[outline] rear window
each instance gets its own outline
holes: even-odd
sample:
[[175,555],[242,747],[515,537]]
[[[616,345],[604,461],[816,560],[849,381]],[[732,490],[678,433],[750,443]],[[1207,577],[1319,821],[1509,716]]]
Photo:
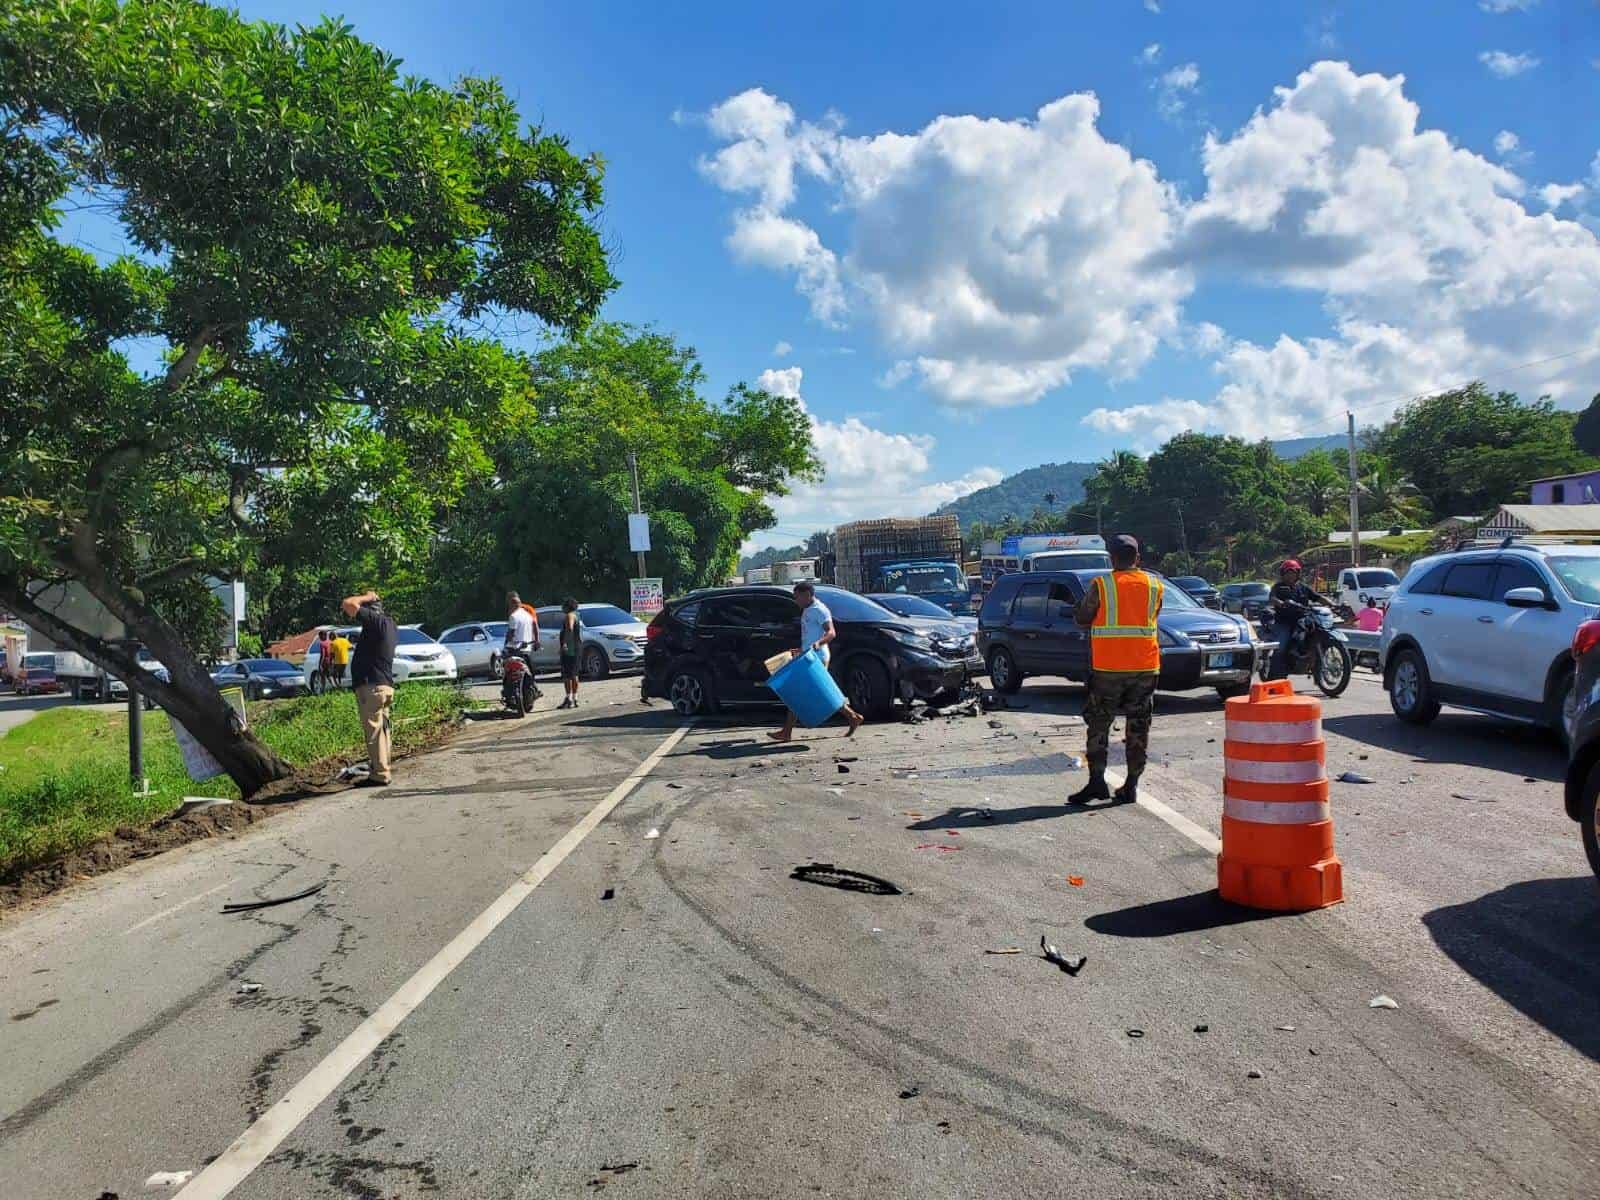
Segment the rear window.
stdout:
[[1270,587],[1264,583],[1249,583],[1241,585],[1241,594],[1245,596],[1254,597],[1264,597],[1270,595]]
[[1491,561],[1457,563],[1451,565],[1444,579],[1441,589],[1443,595],[1460,598],[1487,600],[1491,594],[1495,564]]

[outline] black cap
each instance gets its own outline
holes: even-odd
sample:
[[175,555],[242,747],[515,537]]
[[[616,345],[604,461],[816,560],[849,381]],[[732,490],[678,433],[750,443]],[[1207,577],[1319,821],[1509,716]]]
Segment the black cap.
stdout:
[[1119,551],[1138,555],[1140,550],[1139,544],[1136,538],[1128,534],[1117,534],[1111,539],[1110,548],[1113,552]]

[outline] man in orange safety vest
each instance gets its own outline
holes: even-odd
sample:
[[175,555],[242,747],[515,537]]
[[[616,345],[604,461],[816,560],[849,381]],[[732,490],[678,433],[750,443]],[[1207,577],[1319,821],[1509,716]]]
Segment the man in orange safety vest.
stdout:
[[[1133,803],[1137,798],[1137,784],[1145,766],[1160,664],[1157,619],[1165,593],[1162,580],[1138,568],[1139,545],[1131,535],[1116,535],[1109,546],[1113,567],[1111,574],[1095,576],[1075,610],[1076,623],[1089,629],[1091,671],[1084,714],[1087,731],[1088,784],[1070,797],[1068,803],[1081,804],[1098,799],[1111,799],[1116,803]],[[1105,778],[1111,728],[1116,715],[1125,717],[1126,779],[1113,796]]]

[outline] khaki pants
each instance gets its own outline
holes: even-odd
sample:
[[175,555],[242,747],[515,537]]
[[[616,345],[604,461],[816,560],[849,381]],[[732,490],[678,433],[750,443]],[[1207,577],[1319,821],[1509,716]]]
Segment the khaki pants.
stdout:
[[358,708],[363,726],[368,753],[371,780],[383,783],[390,782],[391,724],[390,713],[394,691],[393,687],[386,685],[363,685],[355,689]]

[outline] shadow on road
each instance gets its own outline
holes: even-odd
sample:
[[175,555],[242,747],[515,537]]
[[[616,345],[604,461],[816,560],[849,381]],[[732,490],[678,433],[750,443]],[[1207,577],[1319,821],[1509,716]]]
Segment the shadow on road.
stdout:
[[1507,774],[1555,782],[1563,780],[1565,764],[1554,736],[1534,727],[1474,714],[1446,711],[1427,727],[1409,726],[1387,713],[1323,716],[1324,732],[1335,733],[1357,742],[1411,756],[1418,765],[1449,764],[1476,767]]
[[778,743],[770,739],[741,738],[703,743],[697,749],[697,753],[709,758],[721,760],[764,757],[788,754],[809,752],[811,747],[803,742]]
[[1600,1059],[1600,1021],[1596,1021],[1596,997],[1600,995],[1600,941],[1594,934],[1600,915],[1600,892],[1592,875],[1516,883],[1463,904],[1436,909],[1421,918],[1439,948],[1468,973],[1521,1012],[1592,1059]]
[[1136,938],[1165,937],[1292,915],[1243,908],[1223,901],[1214,889],[1206,892],[1159,901],[1094,915],[1085,920],[1086,927],[1095,932],[1119,937]]
[[1032,805],[1013,808],[988,808],[960,807],[949,809],[946,813],[907,825],[907,829],[919,831],[972,828],[1009,825],[1061,817],[1068,812],[1062,805]]
[[[1029,680],[1015,696],[1006,697],[1009,706],[1048,714],[1081,715],[1086,693],[1085,685],[1070,683],[1036,683]],[[1186,693],[1158,692],[1156,702],[1157,714],[1217,713],[1223,711],[1222,701],[1213,690]]]

